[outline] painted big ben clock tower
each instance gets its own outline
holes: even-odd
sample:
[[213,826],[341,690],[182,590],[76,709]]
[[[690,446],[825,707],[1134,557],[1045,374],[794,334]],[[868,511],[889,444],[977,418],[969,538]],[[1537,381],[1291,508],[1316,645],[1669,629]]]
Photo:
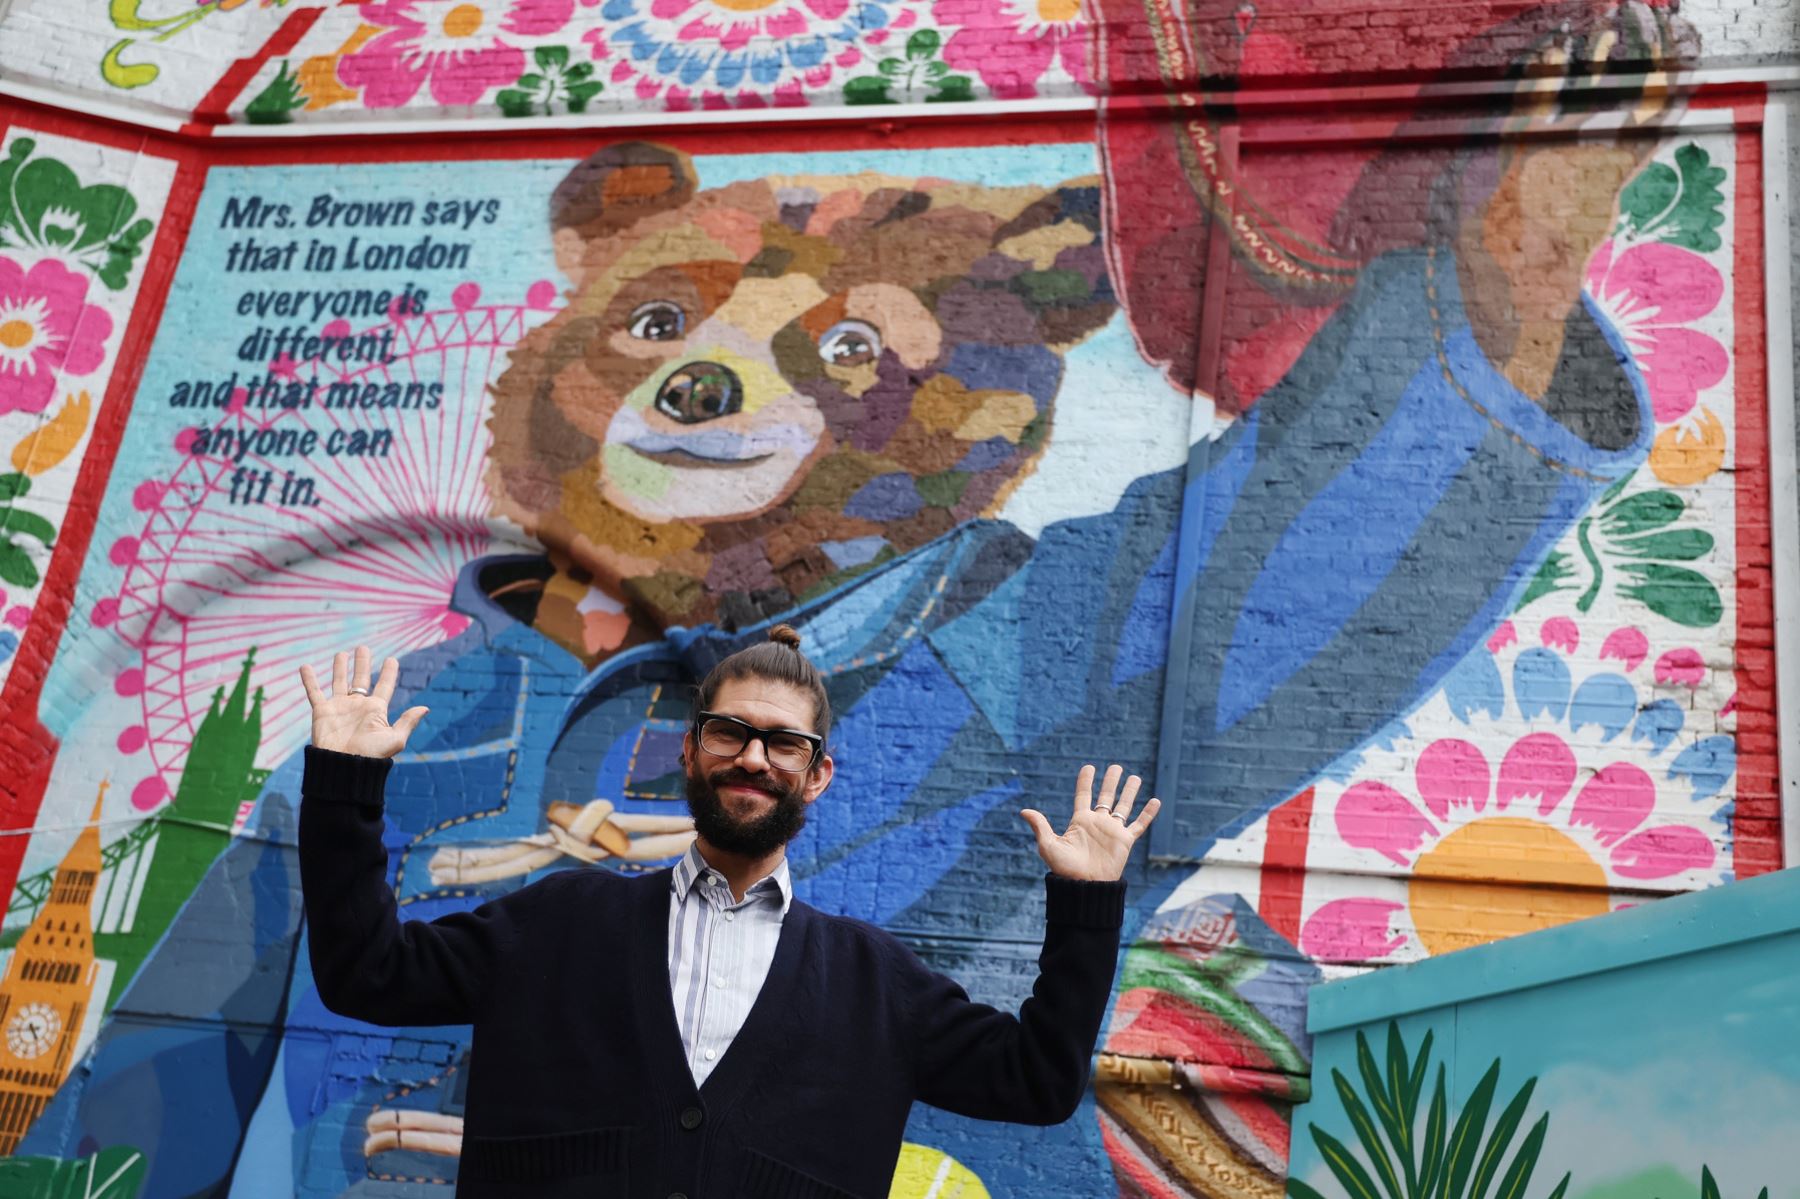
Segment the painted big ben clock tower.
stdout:
[[102,867],[99,821],[106,784],[102,782],[91,818],[57,869],[50,894],[18,942],[0,986],[0,1155],[10,1155],[73,1067],[72,1054],[91,1000],[96,965],[92,943],[90,901]]

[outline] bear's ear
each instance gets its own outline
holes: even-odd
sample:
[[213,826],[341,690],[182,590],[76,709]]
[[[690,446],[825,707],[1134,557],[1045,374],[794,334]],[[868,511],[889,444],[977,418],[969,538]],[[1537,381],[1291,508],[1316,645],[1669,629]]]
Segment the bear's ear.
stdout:
[[1106,268],[1102,239],[1099,180],[1077,179],[1061,185],[1031,203],[994,233],[994,248],[999,254],[1025,265],[1025,269],[1012,274],[1007,285],[1035,315],[1045,344],[1064,351],[1107,324],[1117,305]]
[[559,267],[579,286],[586,271],[586,247],[657,213],[688,204],[698,185],[690,157],[678,150],[650,143],[632,142],[605,147],[577,165],[553,192],[549,204],[554,250]]

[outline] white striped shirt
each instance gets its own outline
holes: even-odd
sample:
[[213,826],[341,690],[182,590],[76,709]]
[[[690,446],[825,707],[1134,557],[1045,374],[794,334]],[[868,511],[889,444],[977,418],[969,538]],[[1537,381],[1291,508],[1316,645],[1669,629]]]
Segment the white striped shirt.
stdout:
[[672,870],[668,935],[670,984],[677,1022],[696,1087],[703,1084],[738,1034],[765,981],[776,950],[782,923],[792,899],[789,869],[785,857],[771,874],[751,885],[742,902],[734,902],[727,879],[707,864],[693,845]]

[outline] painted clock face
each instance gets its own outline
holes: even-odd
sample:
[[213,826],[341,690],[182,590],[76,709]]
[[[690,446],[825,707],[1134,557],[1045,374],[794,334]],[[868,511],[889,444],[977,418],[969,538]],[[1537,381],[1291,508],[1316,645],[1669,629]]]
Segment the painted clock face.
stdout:
[[7,1047],[17,1057],[27,1059],[36,1058],[49,1050],[54,1044],[61,1030],[61,1019],[55,1009],[40,1001],[21,1006],[6,1025],[5,1032]]

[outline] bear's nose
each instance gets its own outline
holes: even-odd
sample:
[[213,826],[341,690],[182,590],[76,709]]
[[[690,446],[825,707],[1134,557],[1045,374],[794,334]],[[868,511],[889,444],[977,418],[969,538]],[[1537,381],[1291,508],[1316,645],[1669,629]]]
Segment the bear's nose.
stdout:
[[729,367],[713,362],[689,363],[671,374],[658,391],[654,405],[663,414],[681,423],[698,423],[734,414],[742,409],[744,389],[740,379]]

